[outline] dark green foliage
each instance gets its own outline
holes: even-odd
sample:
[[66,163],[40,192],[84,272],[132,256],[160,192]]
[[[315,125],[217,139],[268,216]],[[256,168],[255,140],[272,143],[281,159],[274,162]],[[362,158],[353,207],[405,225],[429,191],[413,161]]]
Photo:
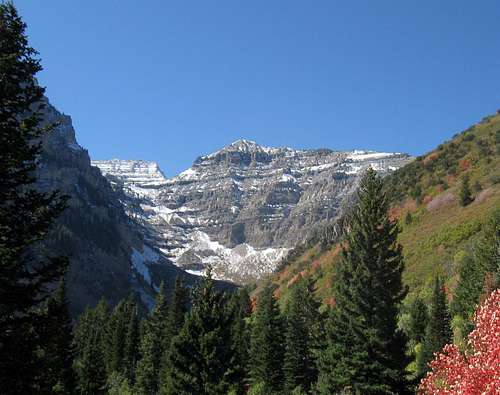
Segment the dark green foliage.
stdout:
[[73,359],[74,355],[73,344],[72,324],[67,305],[65,282],[63,278],[54,296],[49,299],[47,303],[46,311],[41,317],[43,324],[41,334],[41,344],[40,348],[41,360],[41,366],[39,371],[38,388],[37,394],[71,394],[74,392],[75,380],[73,369]]
[[42,69],[36,51],[29,46],[25,32],[25,26],[11,2],[0,4],[0,197],[0,387],[5,394],[24,394],[33,393],[36,386],[35,380],[38,370],[34,353],[40,340],[38,313],[44,300],[49,294],[47,286],[60,278],[64,272],[67,262],[64,258],[38,257],[33,253],[36,243],[45,237],[55,219],[66,206],[65,200],[56,193],[40,193],[34,189],[36,158],[40,151],[39,139],[45,131],[40,125],[44,89],[38,86],[34,76]]
[[417,357],[417,376],[422,378],[428,370],[428,362],[432,360],[434,353],[440,351],[446,344],[450,343],[452,339],[451,322],[450,314],[448,309],[444,287],[439,277],[436,277],[434,284],[434,289],[430,306],[429,319],[422,345],[421,351]]
[[481,236],[477,242],[473,249],[473,254],[465,256],[460,262],[458,270],[459,277],[453,301],[452,308],[454,314],[460,317],[459,325],[460,333],[463,338],[473,329],[471,319],[479,303],[482,296],[499,287],[500,271],[500,210],[496,210],[491,218],[483,228]]
[[286,322],[285,343],[284,362],[283,366],[284,376],[284,387],[285,393],[291,393],[298,388],[304,391],[308,391],[317,379],[317,375],[316,362],[314,353],[318,342],[319,331],[318,324],[320,320],[319,310],[319,303],[314,299],[313,294],[312,284],[311,280],[301,279],[292,289],[286,311]]
[[137,393],[142,395],[157,394],[160,382],[160,369],[164,354],[166,351],[167,340],[165,338],[167,334],[167,326],[168,306],[163,283],[162,283],[156,298],[155,306],[151,313],[149,319],[144,322],[144,328],[142,332],[140,348],[141,357],[137,366],[137,371],[136,384],[135,388]]
[[231,317],[232,321],[231,329],[232,347],[232,359],[230,366],[229,379],[231,383],[231,387],[235,394],[243,394],[245,386],[248,382],[247,371],[248,373],[250,339],[250,335],[247,321],[251,314],[251,304],[247,288],[243,288],[232,294],[228,304],[228,313]]
[[167,360],[167,372],[162,393],[174,395],[186,395],[191,394],[210,395],[226,394],[232,384],[228,381],[232,359],[231,334],[231,320],[226,309],[226,296],[215,289],[213,281],[209,273],[195,291],[192,309],[187,315],[182,329],[179,334],[172,339]]
[[343,251],[342,261],[338,264],[334,285],[335,304],[327,324],[327,348],[319,357],[319,376],[317,390],[319,394],[331,394],[349,388],[356,393],[406,393],[405,367],[408,361],[405,355],[405,339],[403,333],[397,328],[399,306],[406,293],[401,281],[403,266],[401,247],[397,242],[399,230],[397,224],[388,218],[389,199],[383,191],[382,181],[371,168],[362,179],[358,195],[358,203],[353,212],[350,223],[351,229],[346,238],[346,246]]
[[178,334],[183,326],[186,314],[189,308],[190,300],[189,291],[184,284],[182,278],[177,277],[175,283],[170,305],[166,327],[165,343],[165,349],[168,349],[171,339]]
[[184,325],[185,317],[189,309],[190,299],[189,291],[185,286],[181,278],[177,276],[175,283],[173,292],[171,297],[170,306],[168,310],[168,315],[165,327],[164,346],[164,352],[162,358],[160,376],[160,386],[163,392],[166,387],[169,377],[169,356],[170,344],[173,338],[178,335]]
[[468,173],[466,173],[462,179],[461,187],[460,192],[460,203],[462,206],[466,206],[470,204],[473,201],[470,188],[470,177]]
[[140,337],[139,330],[139,310],[137,304],[133,298],[129,298],[128,303],[129,303],[128,310],[128,322],[126,322],[126,331],[124,347],[124,366],[122,374],[131,384],[135,382],[136,369],[138,358]]
[[493,213],[491,218],[484,227],[481,238],[478,241],[474,249],[474,257],[483,272],[490,283],[486,284],[486,291],[491,291],[499,287],[500,287],[500,208]]
[[411,340],[415,343],[421,343],[428,323],[428,310],[426,305],[422,299],[417,296],[410,307],[409,317],[409,328],[408,333],[410,341]]
[[276,392],[282,389],[283,377],[282,367],[284,350],[283,341],[284,326],[277,302],[273,295],[274,289],[271,284],[267,284],[265,288],[260,292],[258,299],[257,308],[252,326],[250,356],[250,375],[252,384],[255,385],[261,383],[267,392]]
[[120,302],[114,309],[109,318],[106,328],[105,347],[105,351],[107,374],[110,375],[114,372],[120,374],[125,378],[131,380],[135,371],[136,358],[138,346],[139,336],[137,325],[138,325],[138,311],[137,306],[132,295],[126,300]]
[[479,302],[479,298],[483,291],[484,283],[484,273],[478,261],[469,256],[465,256],[461,261],[458,268],[459,276],[459,280],[456,288],[452,306],[453,313],[461,318],[460,323],[460,334],[463,338],[473,329],[473,325],[471,321],[472,316]]
[[106,382],[105,348],[106,328],[109,314],[107,306],[105,302],[101,301],[95,309],[87,308],[79,318],[75,331],[74,343],[75,345],[75,360],[74,367],[77,377],[77,393],[83,395],[103,394],[105,392]]

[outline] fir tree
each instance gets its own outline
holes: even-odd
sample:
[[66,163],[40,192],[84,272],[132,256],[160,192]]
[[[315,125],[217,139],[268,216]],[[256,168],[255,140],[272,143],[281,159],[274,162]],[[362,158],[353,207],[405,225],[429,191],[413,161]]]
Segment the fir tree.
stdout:
[[467,255],[459,262],[458,273],[459,277],[457,285],[454,292],[454,297],[452,305],[452,312],[459,317],[458,324],[461,338],[465,338],[473,328],[471,318],[477,306],[484,287],[485,274],[478,260],[472,257]]
[[308,279],[302,279],[296,284],[292,288],[289,301],[286,312],[286,322],[285,345],[284,362],[283,366],[284,374],[284,389],[286,393],[291,393],[298,388],[307,392],[316,381],[317,377],[316,361],[314,355],[316,344],[318,334],[316,332],[319,315],[318,311],[319,305],[313,297],[312,284]]
[[467,256],[460,261],[458,269],[459,278],[455,292],[452,307],[453,313],[459,317],[459,327],[462,338],[465,338],[473,328],[472,319],[474,313],[481,300],[481,297],[488,294],[493,290],[500,286],[500,210],[496,210],[490,219],[484,226],[479,239],[474,246],[472,256]]
[[121,300],[113,309],[109,317],[105,330],[104,342],[105,346],[104,350],[105,354],[107,376],[111,376],[114,373],[122,373],[123,369],[124,351],[124,346],[126,330],[126,304],[125,300]]
[[71,394],[74,390],[75,380],[73,372],[73,359],[74,355],[73,344],[72,324],[67,305],[65,281],[63,277],[55,294],[48,300],[46,312],[42,317],[43,323],[43,327],[41,349],[41,357],[42,365],[40,369],[39,385],[38,394]]
[[132,385],[135,381],[136,371],[136,367],[138,360],[140,336],[139,331],[139,313],[137,304],[132,296],[127,301],[128,306],[127,307],[128,319],[125,336],[124,349],[124,366],[122,374],[128,381]]
[[216,291],[209,272],[207,276],[195,291],[192,309],[187,316],[182,329],[179,334],[172,339],[168,356],[168,368],[165,386],[162,390],[164,394],[179,395],[186,395],[190,394],[209,395],[224,394],[228,392],[230,384],[228,378],[232,358],[231,341],[231,322],[225,306],[226,298],[223,293]]
[[228,308],[228,313],[232,318],[231,336],[232,340],[232,360],[230,364],[231,369],[229,375],[234,394],[241,394],[245,393],[245,387],[248,383],[248,370],[249,356],[250,336],[247,321],[251,314],[251,303],[247,288],[243,288],[231,295],[231,297]]
[[281,390],[283,382],[283,374],[282,370],[283,356],[283,338],[284,326],[277,302],[273,295],[274,289],[271,284],[267,284],[259,295],[254,321],[252,326],[250,352],[250,376],[252,385],[263,385],[266,392],[277,392]]
[[489,221],[485,225],[480,238],[474,248],[474,259],[475,259],[485,275],[490,277],[490,284],[485,284],[485,293],[489,293],[495,289],[500,287],[500,207],[493,212],[493,213]]
[[433,359],[434,353],[440,351],[446,344],[450,343],[452,339],[451,320],[447,304],[444,287],[439,277],[436,277],[434,283],[434,289],[430,306],[429,319],[422,345],[421,351],[417,357],[417,376],[422,378],[428,370],[427,364]]
[[164,344],[163,348],[164,350],[162,358],[160,376],[160,386],[162,389],[166,388],[169,375],[169,356],[170,344],[172,340],[181,331],[189,307],[190,299],[189,291],[185,286],[181,278],[177,276],[168,311],[167,321],[165,327]]
[[405,355],[405,338],[397,326],[398,318],[398,308],[406,293],[401,280],[403,265],[401,246],[397,244],[398,225],[388,217],[389,199],[383,191],[383,182],[371,168],[366,173],[361,181],[358,194],[358,202],[353,211],[350,221],[350,231],[347,235],[342,260],[337,266],[334,286],[335,306],[332,310],[327,325],[327,348],[321,353],[319,361],[319,376],[317,389],[320,394],[331,394],[349,388],[355,393],[406,393],[405,367],[408,361]]
[[163,282],[156,297],[156,303],[149,319],[144,323],[144,327],[141,339],[140,349],[141,357],[137,367],[136,392],[142,395],[157,394],[160,382],[160,369],[163,356],[166,351],[165,347],[167,343],[165,337],[168,334],[166,329],[168,313],[168,305],[166,299]]
[[175,283],[167,319],[165,339],[166,343],[164,348],[168,349],[171,339],[178,334],[183,326],[184,320],[189,307],[190,300],[189,291],[184,284],[181,277],[177,277]]
[[422,299],[416,296],[410,308],[409,317],[410,315],[409,324],[409,338],[416,344],[421,343],[424,336],[428,321],[428,310],[426,305]]
[[38,258],[33,251],[34,245],[45,237],[53,222],[66,206],[65,200],[56,193],[40,193],[34,188],[36,161],[41,149],[40,138],[47,129],[41,126],[42,101],[44,89],[38,86],[35,75],[42,69],[36,51],[29,46],[25,31],[26,27],[11,2],[0,3],[0,184],[0,373],[0,387],[5,394],[25,394],[34,392],[37,368],[34,353],[39,339],[37,313],[48,293],[47,286],[61,278],[67,264],[66,258]]
[[76,356],[74,366],[77,377],[77,394],[86,395],[104,394],[106,387],[106,373],[105,356],[104,352],[105,344],[106,329],[108,317],[108,309],[104,300],[101,300],[95,309],[87,308],[79,318],[78,323],[75,329],[74,346]]
[[468,173],[466,173],[462,179],[461,187],[460,192],[460,202],[461,206],[466,206],[468,205],[473,201],[470,188],[470,177]]

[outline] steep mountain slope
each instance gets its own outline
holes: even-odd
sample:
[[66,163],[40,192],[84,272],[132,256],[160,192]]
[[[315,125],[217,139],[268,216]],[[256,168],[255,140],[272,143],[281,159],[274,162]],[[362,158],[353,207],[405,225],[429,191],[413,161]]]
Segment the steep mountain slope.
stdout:
[[88,154],[76,141],[70,117],[60,113],[47,102],[44,117],[44,122],[58,125],[52,132],[44,136],[42,156],[38,168],[37,186],[43,190],[59,190],[70,197],[69,207],[57,222],[52,234],[44,245],[41,254],[63,254],[70,258],[67,289],[72,312],[79,314],[87,304],[93,305],[103,296],[113,305],[133,291],[138,292],[146,305],[150,304],[156,288],[162,280],[166,283],[167,290],[172,286],[177,275],[183,276],[188,283],[195,283],[199,278],[190,275],[173,265],[157,250],[144,239],[140,229],[125,213],[119,197],[97,168],[91,166]]
[[261,146],[251,141],[239,140],[214,153],[197,158],[192,167],[170,179],[166,179],[155,164],[141,161],[92,161],[125,197],[123,201],[130,216],[142,224],[148,240],[166,254],[179,266],[194,273],[200,273],[211,264],[217,277],[238,282],[248,282],[274,270],[281,259],[296,243],[305,240],[317,226],[330,223],[339,213],[354,191],[362,170],[370,165],[385,175],[412,160],[408,155],[361,151],[341,152],[324,149],[312,150],[296,150],[289,148],[274,148]]
[[[403,247],[406,265],[404,280],[410,290],[409,298],[418,293],[425,297],[429,292],[431,282],[435,274],[442,274],[447,281],[448,288],[453,288],[456,282],[457,264],[470,249],[483,225],[491,216],[494,210],[500,209],[500,113],[485,118],[465,131],[454,136],[452,140],[442,144],[436,149],[395,171],[385,179],[386,189],[393,194],[392,216],[399,219],[402,232],[399,239]],[[333,269],[340,256],[341,249],[339,244],[342,227],[340,223],[333,237],[330,227],[292,251],[272,280],[279,284],[278,293],[286,298],[289,288],[302,276],[312,276],[316,281],[317,296],[327,303],[331,302],[331,285],[334,280]],[[463,208],[459,198],[462,181],[466,174],[470,179],[473,202]]]

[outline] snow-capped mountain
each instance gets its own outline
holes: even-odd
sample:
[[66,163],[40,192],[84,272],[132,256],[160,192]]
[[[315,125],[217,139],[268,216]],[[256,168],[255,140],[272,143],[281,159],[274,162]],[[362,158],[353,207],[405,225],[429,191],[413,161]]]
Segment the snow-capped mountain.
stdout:
[[215,152],[196,159],[191,167],[173,178],[166,178],[155,163],[124,160],[92,161],[116,188],[121,190],[127,214],[142,226],[148,242],[153,244],[177,265],[192,273],[202,273],[209,264],[218,278],[241,282],[255,279],[274,270],[289,249],[299,242],[305,240],[318,225],[330,223],[337,216],[342,206],[353,193],[363,170],[370,166],[383,174],[396,169],[412,159],[405,154],[364,151],[333,151],[328,149],[306,150],[266,147],[249,140],[239,140]]

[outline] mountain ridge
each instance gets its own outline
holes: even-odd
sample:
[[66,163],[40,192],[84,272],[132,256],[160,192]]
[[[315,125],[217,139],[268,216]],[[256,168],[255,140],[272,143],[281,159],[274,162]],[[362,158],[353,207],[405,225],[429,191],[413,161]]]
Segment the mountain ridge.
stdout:
[[216,151],[196,158],[191,167],[173,177],[157,180],[141,180],[145,172],[130,173],[129,169],[137,169],[141,167],[156,168],[157,163],[129,160],[91,161],[125,197],[123,201],[129,215],[143,224],[151,241],[177,265],[191,272],[201,274],[210,264],[216,277],[242,283],[254,280],[272,271],[291,248],[320,223],[328,223],[336,217],[341,207],[354,191],[363,169],[372,166],[385,175],[412,159],[409,155],[356,150],[348,151],[334,151],[326,148],[300,150],[284,147],[267,147],[250,140],[240,139]]

